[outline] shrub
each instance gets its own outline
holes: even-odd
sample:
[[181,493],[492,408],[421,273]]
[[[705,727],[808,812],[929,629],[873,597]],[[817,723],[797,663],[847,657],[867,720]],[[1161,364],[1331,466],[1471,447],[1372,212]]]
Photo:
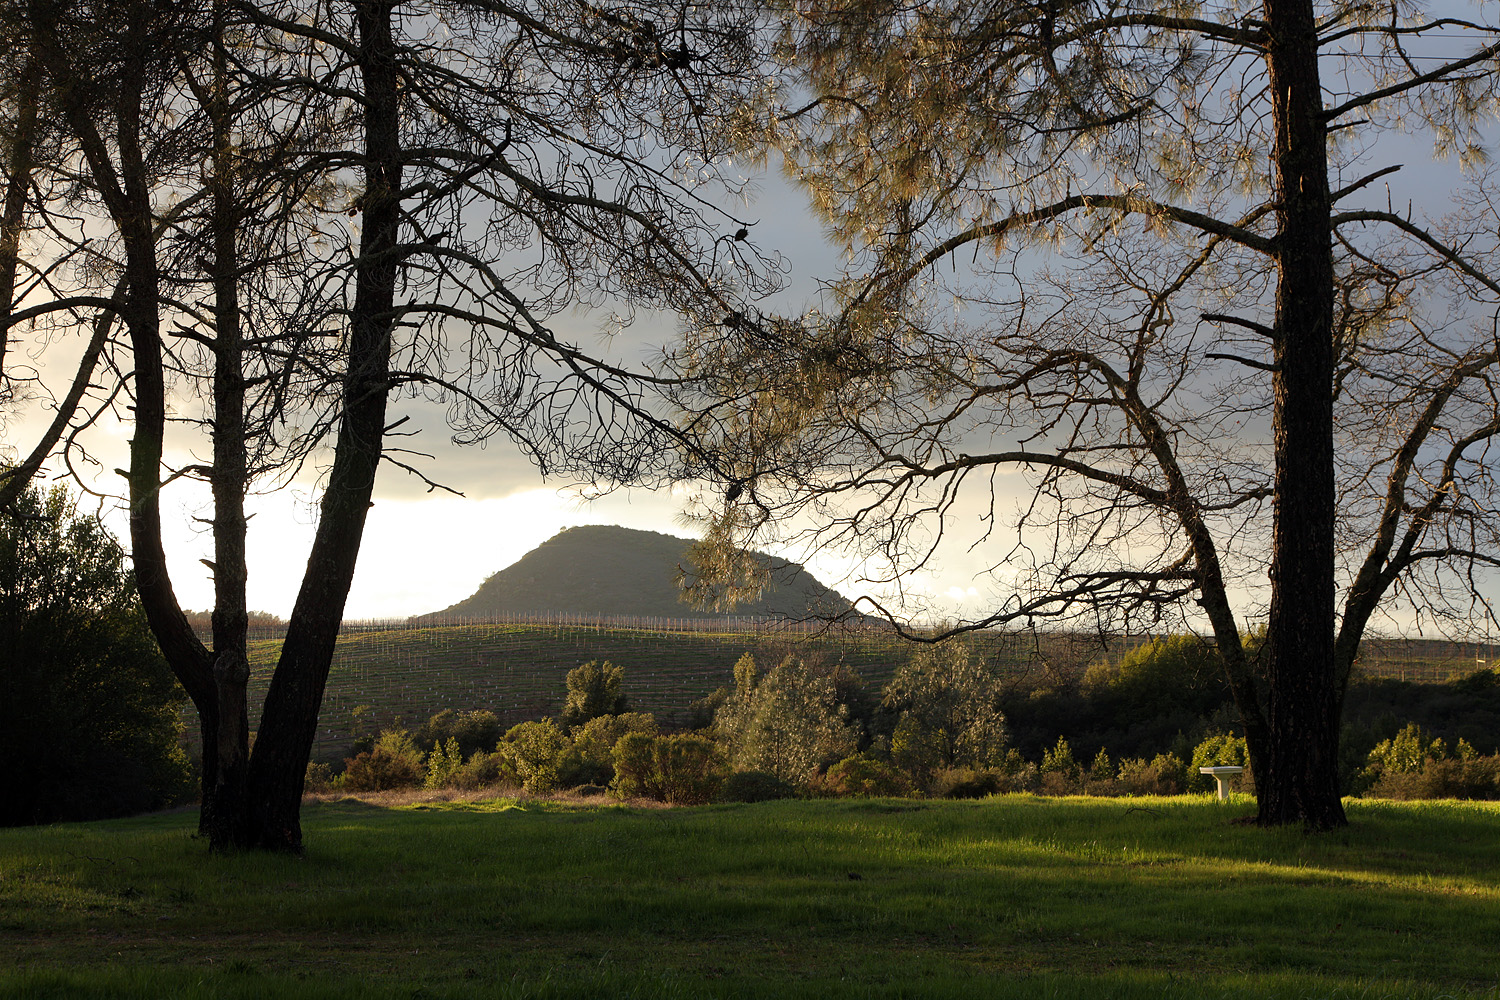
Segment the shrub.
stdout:
[[500,766],[510,765],[526,792],[547,792],[559,787],[562,757],[569,744],[567,738],[550,718],[544,720],[519,723],[507,732],[505,738],[497,747],[497,753],[503,758]]
[[841,796],[884,797],[909,795],[912,790],[907,776],[891,763],[866,755],[857,755],[842,760],[829,769],[822,783],[823,787],[833,794]]
[[590,783],[585,783],[573,787],[568,790],[570,794],[580,797],[595,797],[606,794],[609,790],[606,786]]
[[1007,737],[1004,717],[997,706],[1003,691],[1002,677],[995,665],[977,654],[969,644],[952,640],[933,646],[924,646],[899,668],[882,692],[881,709],[896,722],[891,737],[891,759],[924,787],[937,769],[947,768],[985,769],[994,765],[1003,754]]
[[637,732],[624,734],[614,746],[613,753],[615,776],[612,789],[622,798],[661,798],[655,780],[654,744],[656,737],[650,734]]
[[1186,764],[1173,754],[1158,754],[1149,763],[1143,758],[1122,760],[1119,767],[1118,792],[1124,795],[1174,795],[1183,793],[1187,786]]
[[1078,783],[1082,777],[1082,767],[1075,759],[1071,748],[1065,737],[1060,737],[1052,749],[1044,751],[1040,770],[1043,775],[1053,774],[1061,776],[1070,783]]
[[427,774],[423,784],[425,788],[432,789],[444,788],[453,784],[456,775],[463,765],[463,759],[457,739],[450,736],[444,745],[435,744],[427,759]]
[[929,786],[935,773],[945,763],[942,748],[942,735],[926,726],[916,714],[906,714],[901,717],[890,737],[890,755],[892,764],[907,775],[917,787],[925,789]]
[[423,755],[404,730],[388,730],[381,733],[372,749],[347,760],[342,782],[343,789],[355,792],[381,791],[413,787],[423,784],[426,774]]
[[452,774],[451,783],[453,787],[466,791],[473,791],[499,784],[519,785],[522,781],[512,768],[503,767],[504,759],[500,754],[481,750],[476,752]]
[[1463,799],[1500,799],[1500,755],[1467,758],[1424,758],[1421,769],[1416,771],[1394,771],[1380,776],[1364,794],[1368,797],[1409,800],[1446,798]]
[[565,728],[572,728],[597,717],[624,713],[627,709],[627,700],[623,692],[624,669],[608,662],[591,660],[570,671],[566,678],[567,694],[560,721]]
[[763,676],[757,676],[754,660],[747,653],[735,666],[736,687],[717,713],[715,727],[731,765],[738,770],[768,771],[795,785],[805,785],[821,767],[854,753],[860,745],[861,730],[848,717],[847,708],[839,702],[840,690],[831,674],[814,670],[795,657],[787,657]]
[[718,798],[722,802],[750,803],[796,797],[796,790],[792,785],[772,773],[756,771],[743,771],[729,774],[721,787]]
[[1234,777],[1230,783],[1232,790],[1240,792],[1253,792],[1254,787],[1247,745],[1244,738],[1226,734],[1207,737],[1194,749],[1187,776],[1189,791],[1209,791],[1216,787],[1215,779],[1198,771],[1201,767],[1224,766],[1241,766],[1247,768],[1243,773]]
[[1390,774],[1418,773],[1423,770],[1425,761],[1429,759],[1443,760],[1448,755],[1445,743],[1441,740],[1428,741],[1427,734],[1415,723],[1409,723],[1393,737],[1379,743],[1368,755],[1366,769],[1375,777]]
[[941,770],[934,777],[930,791],[933,796],[948,799],[977,799],[1010,791],[1009,782],[1003,773],[992,770],[978,770],[967,768],[954,768]]
[[655,769],[654,779],[660,797],[672,804],[691,805],[707,803],[715,798],[724,780],[722,758],[715,744],[705,737],[693,734],[656,737],[652,750]]
[[560,769],[560,779],[564,785],[589,784],[609,785],[614,777],[613,747],[626,733],[636,732],[656,735],[658,728],[654,717],[648,713],[624,713],[619,715],[595,717],[573,731],[572,745],[564,754]]
[[1083,789],[1086,794],[1100,796],[1112,796],[1118,794],[1118,769],[1106,751],[1101,747],[1092,763],[1083,775]]
[[1399,799],[1463,798],[1470,799],[1488,799],[1500,797],[1500,756],[1481,757],[1466,740],[1460,739],[1451,752],[1443,739],[1428,740],[1427,735],[1416,723],[1410,723],[1390,739],[1381,742],[1369,753],[1366,766],[1359,777],[1368,786],[1364,793],[1368,797]]
[[306,769],[304,781],[304,793],[326,793],[333,789],[338,778],[331,764],[324,762],[309,761]]
[[414,734],[414,741],[420,746],[445,745],[451,739],[456,741],[461,757],[466,760],[478,751],[492,749],[501,737],[499,718],[492,712],[485,709],[456,714],[452,709],[445,709],[429,718]]

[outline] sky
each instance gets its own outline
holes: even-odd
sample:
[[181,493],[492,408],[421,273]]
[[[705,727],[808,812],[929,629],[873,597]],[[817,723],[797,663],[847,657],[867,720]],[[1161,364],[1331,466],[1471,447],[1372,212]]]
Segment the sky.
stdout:
[[[411,461],[428,477],[464,495],[427,491],[426,484],[388,464],[380,474],[346,611],[347,619],[397,619],[442,609],[471,595],[485,579],[564,529],[586,524],[613,524],[691,538],[695,529],[681,519],[688,488],[660,491],[624,487],[591,501],[570,480],[545,481],[511,443],[495,438],[482,447],[453,445],[437,408],[417,402],[393,399],[391,419],[410,414],[421,435],[398,444],[432,456]],[[281,489],[249,497],[249,607],[284,616],[292,610],[316,524],[317,482],[310,474]],[[800,310],[817,302],[819,279],[835,275],[838,257],[800,193],[775,175],[760,175],[750,187],[759,194],[743,215],[756,220],[755,239],[764,249],[782,253],[791,263],[790,283],[774,302],[780,308]],[[176,482],[164,496],[164,531],[173,581],[184,609],[212,608],[212,578],[201,560],[212,557],[212,539],[204,523],[212,509],[206,484]],[[980,609],[983,560],[975,555],[905,581],[905,590],[921,602],[912,606],[944,616]],[[84,474],[101,493],[121,492],[124,482],[111,471],[126,466],[130,425],[106,419],[97,425],[90,446],[100,465]],[[896,596],[887,588],[872,588],[859,581],[855,562],[836,553],[774,548],[773,553],[801,561],[822,581],[852,598],[870,592],[889,602]],[[28,359],[53,383],[62,383],[74,362],[78,345],[60,344]],[[50,414],[34,406],[9,420],[1,439],[21,446],[38,436]],[[118,538],[128,534],[124,512],[116,501],[88,500]],[[566,319],[586,348],[608,317],[576,313]],[[669,320],[633,332],[644,345],[668,344],[676,332]],[[168,460],[183,460],[187,453],[168,449]],[[47,469],[55,475],[62,467],[54,461]]]
[[[565,528],[587,524],[610,524],[687,536],[694,530],[681,519],[688,490],[656,491],[626,488],[589,502],[566,479],[546,483],[511,444],[497,440],[482,448],[453,446],[439,420],[421,409],[413,411],[422,436],[402,444],[434,456],[419,463],[424,474],[464,494],[426,493],[424,484],[388,465],[379,480],[345,616],[352,619],[402,618],[441,609],[469,596],[487,578]],[[315,526],[317,484],[310,478],[250,499],[251,522],[249,604],[255,609],[286,616],[291,610]],[[764,250],[784,255],[790,262],[790,285],[774,304],[789,312],[817,303],[818,280],[834,277],[840,260],[802,193],[773,173],[755,179],[756,200],[740,213],[758,221],[752,236]],[[933,616],[980,616],[1005,596],[1005,580],[989,572],[998,548],[958,545],[944,549],[940,562],[904,581],[909,610]],[[213,606],[212,581],[201,561],[212,553],[206,526],[193,522],[210,511],[206,486],[174,487],[165,509],[169,557],[182,606],[198,610]],[[1431,166],[1428,143],[1419,137],[1397,155],[1381,149],[1379,162],[1405,162],[1405,170],[1388,180],[1396,203],[1452,190],[1444,169]],[[892,591],[863,583],[857,563],[837,552],[773,548],[774,553],[803,562],[819,579],[853,599],[866,593],[891,602]],[[120,489],[110,470],[123,466],[129,426],[105,422],[96,431],[94,448],[101,461],[98,476],[106,492]],[[32,439],[48,414],[33,410],[7,424],[4,438],[19,444]],[[62,347],[31,359],[59,381],[73,359]],[[642,344],[668,344],[676,333],[668,321],[635,332]],[[575,314],[567,318],[585,343],[607,320],[603,316]],[[125,537],[125,520],[116,503],[101,501],[99,511],[118,536]],[[959,518],[977,521],[985,496],[966,499]],[[413,404],[397,402],[394,416]],[[1017,476],[1014,496],[1024,493]]]

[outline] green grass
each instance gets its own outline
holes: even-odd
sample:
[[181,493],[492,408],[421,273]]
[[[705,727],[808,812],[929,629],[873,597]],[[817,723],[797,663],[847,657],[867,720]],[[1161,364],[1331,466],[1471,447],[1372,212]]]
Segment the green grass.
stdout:
[[1258,998],[1496,997],[1500,976],[1500,809],[1492,804],[1350,802],[1351,828],[1323,837],[1244,826],[1249,801],[1041,799],[1021,796],[966,803],[889,800],[789,802],[674,810],[592,809],[507,801],[386,808],[351,802],[307,806],[307,857],[207,856],[188,815],[0,832],[0,997],[428,997],[981,997]]

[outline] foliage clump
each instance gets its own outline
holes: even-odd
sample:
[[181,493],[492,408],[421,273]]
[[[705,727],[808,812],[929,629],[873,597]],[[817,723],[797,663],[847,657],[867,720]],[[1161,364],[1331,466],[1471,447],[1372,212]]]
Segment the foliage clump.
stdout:
[[405,730],[385,730],[377,738],[371,750],[360,753],[347,761],[340,786],[344,790],[354,792],[369,792],[393,790],[416,787],[423,784],[427,775],[425,756]]
[[607,661],[589,660],[566,675],[567,696],[558,722],[565,728],[571,728],[602,716],[619,715],[627,711],[628,703],[624,691],[624,669]]
[[1369,753],[1365,767],[1359,778],[1366,797],[1397,799],[1433,799],[1437,798],[1500,799],[1500,755],[1482,756],[1462,737],[1451,749],[1442,738],[1434,738],[1415,723],[1410,723],[1394,736],[1381,742]]
[[757,771],[744,771],[731,773],[725,778],[719,794],[719,801],[734,803],[750,803],[793,798],[797,797],[797,790],[789,783],[773,774]]
[[797,657],[786,657],[761,677],[752,656],[747,654],[734,666],[735,687],[714,718],[719,740],[734,770],[769,772],[795,786],[804,786],[823,768],[858,751],[862,735],[846,704],[839,701],[839,687],[831,673],[814,669]]
[[190,763],[180,744],[179,706],[185,697],[159,652],[145,620],[122,548],[94,518],[80,514],[65,488],[45,492],[31,487],[19,497],[13,513],[0,514],[0,675],[6,684],[0,699],[0,755],[8,782],[0,803],[0,825],[95,819],[161,808],[189,793]]

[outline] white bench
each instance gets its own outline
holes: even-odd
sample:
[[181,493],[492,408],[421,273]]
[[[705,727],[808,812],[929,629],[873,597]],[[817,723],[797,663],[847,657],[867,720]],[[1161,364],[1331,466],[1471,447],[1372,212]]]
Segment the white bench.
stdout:
[[1199,768],[1200,773],[1213,776],[1217,784],[1217,796],[1220,801],[1226,801],[1229,796],[1229,782],[1231,778],[1244,772],[1245,768],[1241,766],[1210,766]]

